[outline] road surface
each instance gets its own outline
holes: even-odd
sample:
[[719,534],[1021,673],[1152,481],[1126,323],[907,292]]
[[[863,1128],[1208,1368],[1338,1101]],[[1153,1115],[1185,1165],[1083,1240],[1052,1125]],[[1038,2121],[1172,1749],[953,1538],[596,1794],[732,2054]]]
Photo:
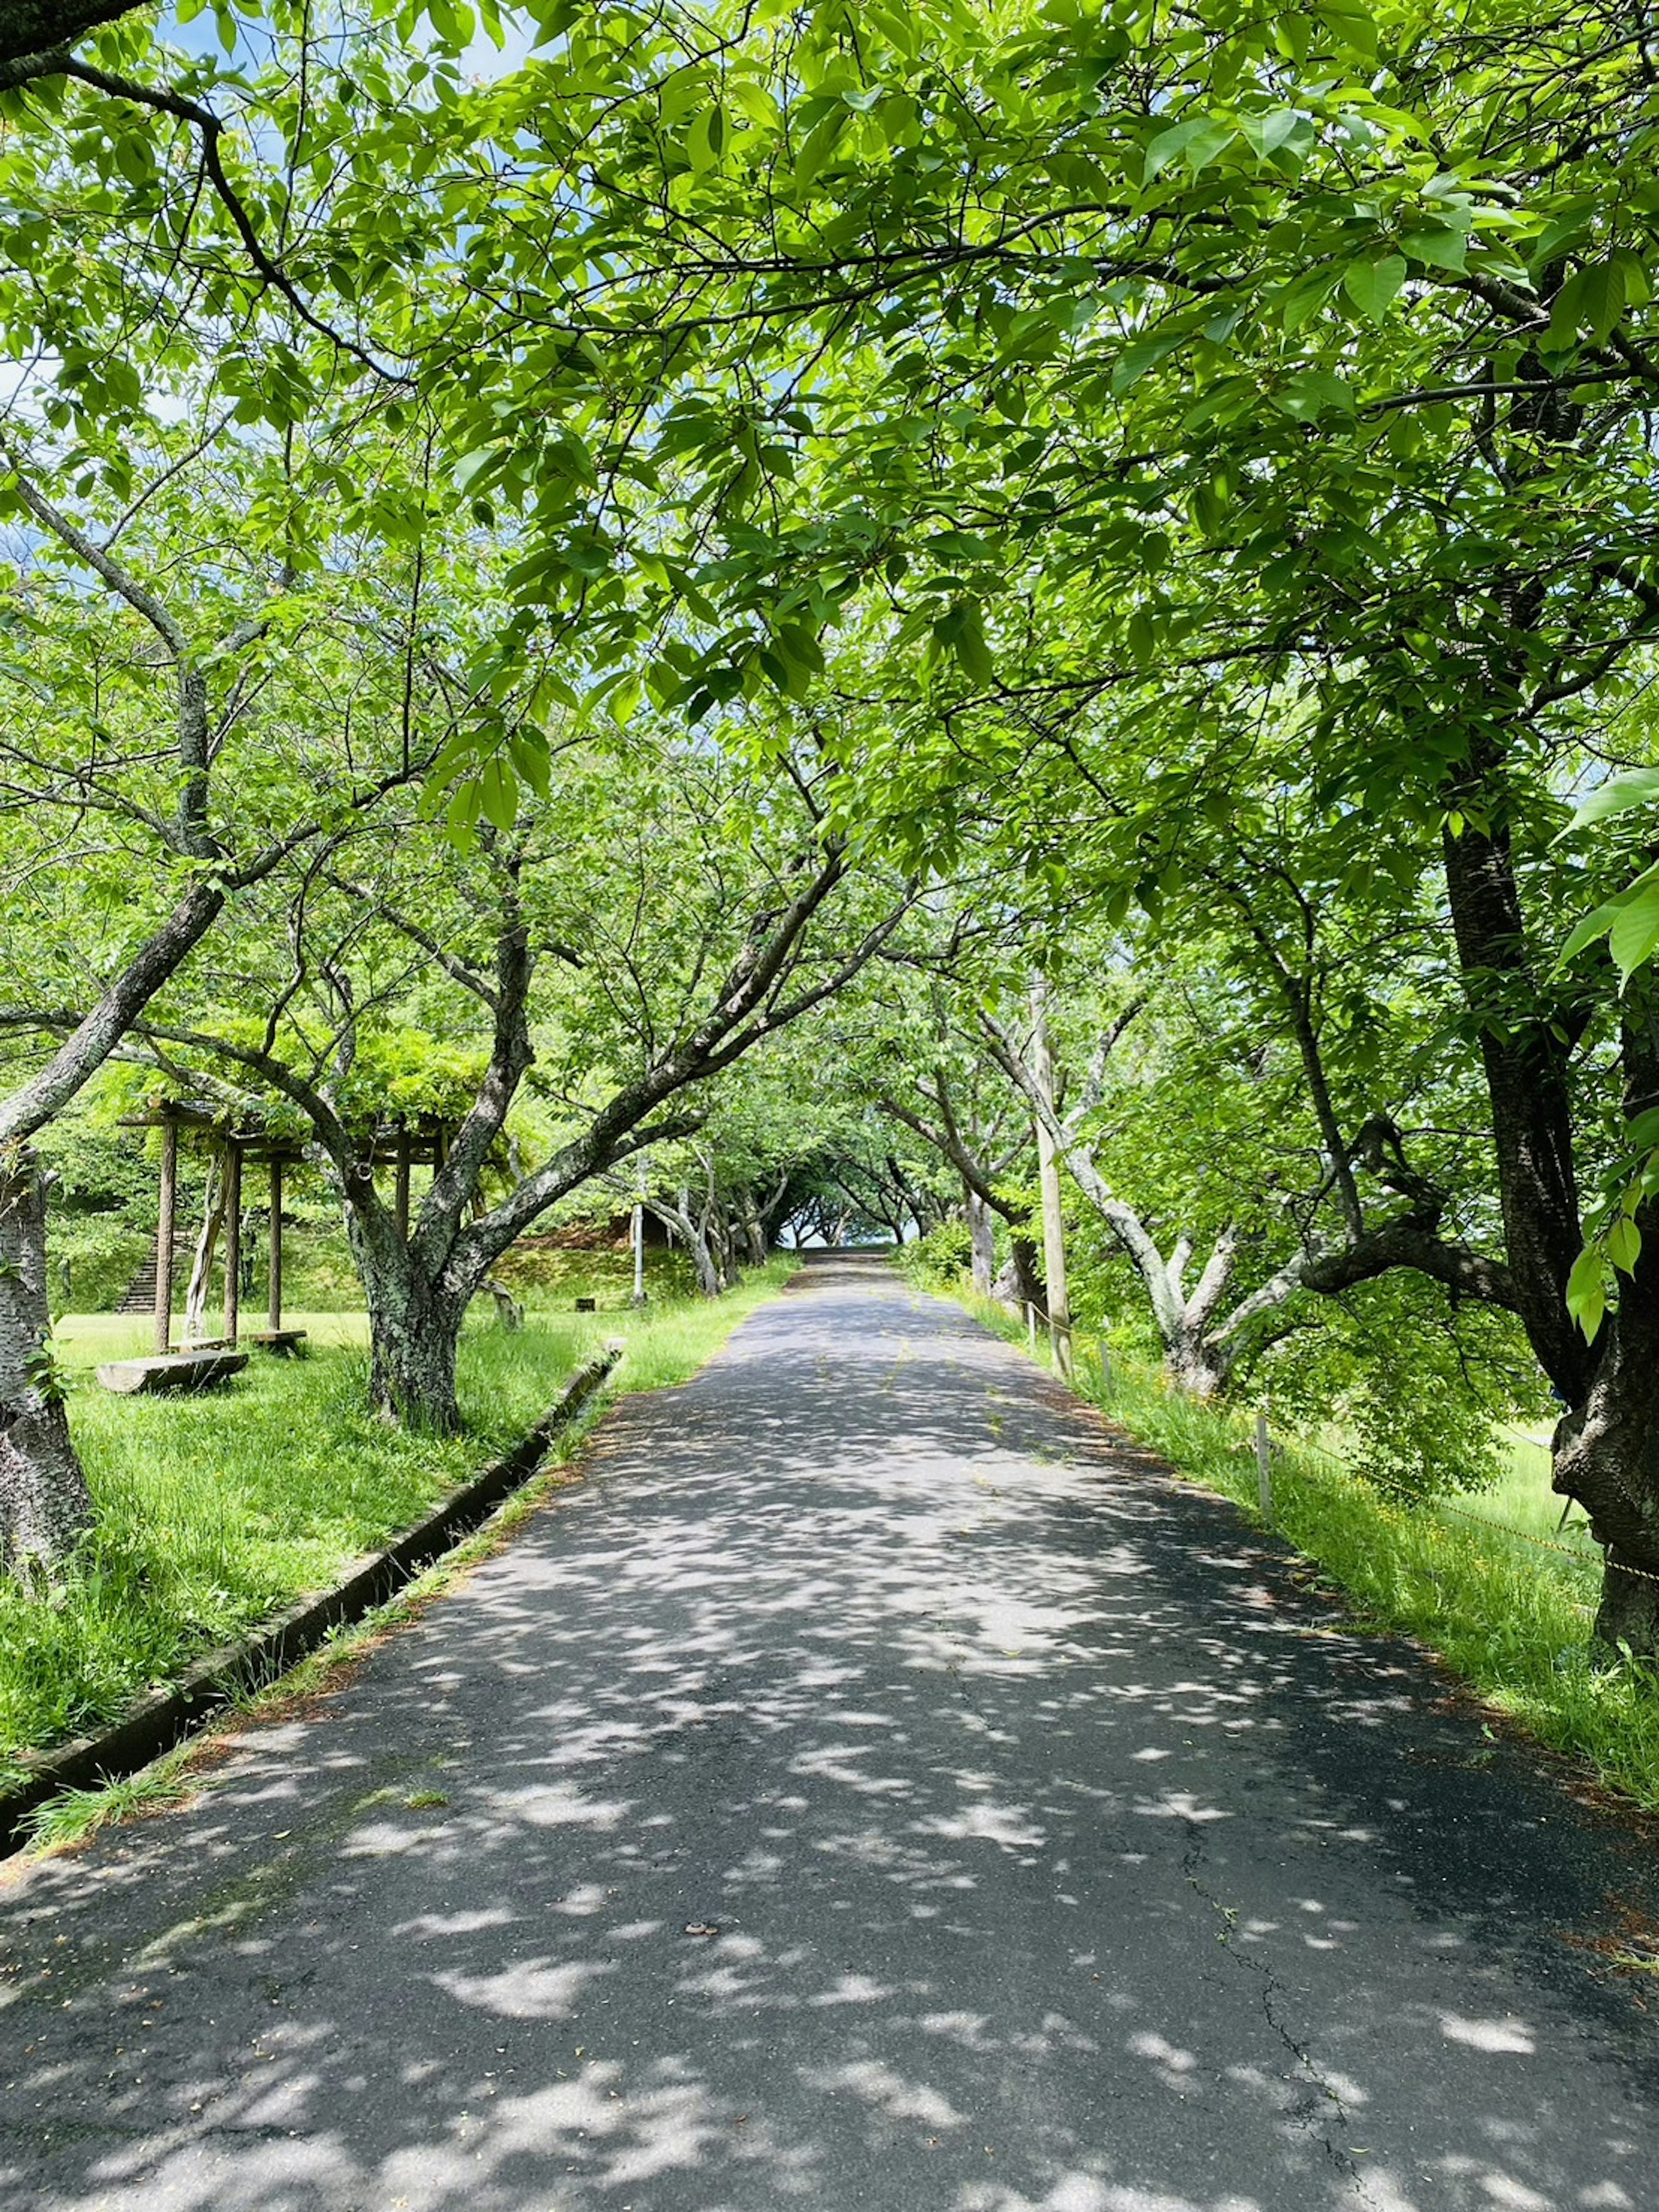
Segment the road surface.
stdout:
[[1523,1750],[1492,1739],[1408,1649],[1352,1635],[1228,1506],[1164,1477],[1002,1342],[876,1269],[811,1268],[687,1387],[624,1402],[598,1433],[588,1478],[306,1712],[252,1728],[193,1807],[114,1832],[0,1887],[5,1978],[0,2078],[0,2205],[29,2212],[1578,2212],[1659,2206],[1659,1985],[1611,1972],[1594,1946],[1655,1911],[1654,1854],[1638,1827],[1583,1805]]

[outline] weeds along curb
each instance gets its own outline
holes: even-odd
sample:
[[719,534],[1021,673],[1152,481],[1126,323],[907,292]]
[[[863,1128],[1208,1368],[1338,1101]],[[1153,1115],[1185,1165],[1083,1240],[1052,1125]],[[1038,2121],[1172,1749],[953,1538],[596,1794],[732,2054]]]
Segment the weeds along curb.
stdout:
[[532,1479],[558,1433],[569,1425],[622,1358],[617,1344],[580,1369],[547,1413],[514,1448],[392,1540],[385,1548],[359,1559],[338,1583],[303,1598],[241,1642],[210,1651],[167,1686],[150,1692],[105,1728],[45,1752],[24,1754],[15,1762],[28,1777],[21,1786],[0,1796],[0,1856],[14,1852],[30,1841],[29,1817],[55,1796],[124,1780],[178,1744],[245,1690],[266,1685],[320,1645],[333,1630],[363,1618],[478,1528],[507,1498]]

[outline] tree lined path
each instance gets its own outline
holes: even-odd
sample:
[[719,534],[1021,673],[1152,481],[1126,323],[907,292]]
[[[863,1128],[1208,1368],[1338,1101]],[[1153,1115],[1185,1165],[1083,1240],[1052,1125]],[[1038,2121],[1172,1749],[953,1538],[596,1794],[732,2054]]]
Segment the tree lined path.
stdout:
[[0,1888],[6,1974],[0,2201],[45,2212],[99,2205],[206,2212],[771,2212],[793,2205],[893,2212],[1583,2212],[1652,2203],[1658,2046],[1641,1976],[1615,1976],[1588,1943],[1659,1908],[1650,1845],[1484,1732],[1411,1651],[1346,1633],[1230,1507],[1168,1479],[953,1306],[911,1293],[878,1266],[814,1264],[689,1386],[625,1403],[598,1432],[586,1481],[307,1711],[252,1729],[197,1804],[24,1870]]

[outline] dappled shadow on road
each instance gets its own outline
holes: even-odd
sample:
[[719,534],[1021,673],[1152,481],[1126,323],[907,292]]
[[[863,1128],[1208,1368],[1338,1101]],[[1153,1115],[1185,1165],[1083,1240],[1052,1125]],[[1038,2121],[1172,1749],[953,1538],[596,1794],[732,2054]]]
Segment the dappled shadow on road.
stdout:
[[592,1479],[311,1715],[258,1730],[200,1804],[40,1869],[1,1899],[12,1966],[0,2197],[47,2211],[100,2204],[299,2212],[402,2207],[590,2212],[754,2212],[796,2205],[890,2212],[1449,2212],[1650,2205],[1652,2040],[1623,1992],[1593,1982],[1552,1929],[1594,1927],[1612,1885],[1636,1895],[1644,1877],[1606,1829],[1453,1711],[1409,1652],[1342,1635],[1227,1507],[1132,1465],[1093,1417],[952,1310],[911,1297],[865,1264],[817,1269],[684,1390],[623,1405],[594,1447]]

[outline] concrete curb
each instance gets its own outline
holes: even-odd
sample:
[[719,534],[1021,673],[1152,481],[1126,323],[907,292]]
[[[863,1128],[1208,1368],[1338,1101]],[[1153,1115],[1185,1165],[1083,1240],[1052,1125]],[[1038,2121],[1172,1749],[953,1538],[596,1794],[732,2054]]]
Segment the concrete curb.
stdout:
[[249,1684],[272,1680],[319,1646],[332,1629],[362,1618],[481,1525],[495,1509],[536,1473],[555,1438],[613,1370],[623,1354],[619,1344],[580,1368],[545,1416],[514,1448],[379,1551],[356,1560],[338,1583],[301,1599],[240,1643],[216,1648],[190,1665],[173,1682],[144,1695],[106,1728],[19,1760],[29,1778],[0,1797],[0,1856],[14,1852],[27,1841],[25,1824],[32,1814],[61,1791],[93,1787],[129,1777],[179,1743]]

